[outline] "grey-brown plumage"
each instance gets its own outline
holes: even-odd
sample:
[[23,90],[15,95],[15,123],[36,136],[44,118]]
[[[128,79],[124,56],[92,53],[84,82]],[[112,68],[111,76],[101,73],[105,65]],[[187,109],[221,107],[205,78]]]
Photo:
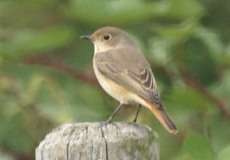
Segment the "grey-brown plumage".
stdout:
[[170,119],[164,109],[161,103],[160,98],[154,76],[151,68],[140,49],[127,33],[117,28],[113,27],[105,27],[98,30],[90,36],[91,41],[94,43],[95,51],[93,62],[94,66],[94,70],[97,78],[99,82],[106,92],[116,99],[122,104],[133,103],[133,102],[138,103],[146,107],[151,110],[162,124],[168,131],[172,133],[176,133],[176,128],[174,124]]
[[124,86],[129,90],[146,99],[147,100],[152,101],[156,103],[160,103],[160,99],[159,94],[158,94],[156,85],[151,69],[149,65],[143,56],[133,48],[121,48],[119,49],[111,50],[104,52],[95,55],[95,62],[98,69],[102,74],[114,81],[118,84],[122,86]]

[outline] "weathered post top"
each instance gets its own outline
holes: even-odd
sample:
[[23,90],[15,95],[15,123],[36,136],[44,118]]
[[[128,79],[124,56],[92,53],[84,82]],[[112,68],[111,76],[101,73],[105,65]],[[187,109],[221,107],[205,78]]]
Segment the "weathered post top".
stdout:
[[36,160],[159,160],[159,150],[156,138],[150,128],[141,125],[130,123],[114,123],[103,125],[100,123],[77,123],[75,124],[66,124],[56,129],[49,133],[36,149]]

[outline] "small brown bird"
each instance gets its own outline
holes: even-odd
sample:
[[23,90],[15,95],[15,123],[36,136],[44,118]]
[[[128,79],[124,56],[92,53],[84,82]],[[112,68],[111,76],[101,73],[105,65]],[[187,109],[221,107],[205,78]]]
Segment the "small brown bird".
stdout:
[[[82,36],[82,37],[90,40],[94,45],[94,50],[93,65],[94,71],[99,82],[102,87],[107,93],[120,102],[119,106],[115,110],[106,122],[110,122],[116,113],[120,110],[121,106],[125,104],[136,103],[145,107],[149,109],[156,117],[165,128],[171,133],[176,134],[177,132],[176,127],[167,114],[161,102],[154,76],[150,66],[139,47],[134,41],[128,34],[128,33],[118,28],[114,27],[103,27],[94,32],[92,35]],[[134,121],[136,121],[140,108],[138,106],[138,110]]]

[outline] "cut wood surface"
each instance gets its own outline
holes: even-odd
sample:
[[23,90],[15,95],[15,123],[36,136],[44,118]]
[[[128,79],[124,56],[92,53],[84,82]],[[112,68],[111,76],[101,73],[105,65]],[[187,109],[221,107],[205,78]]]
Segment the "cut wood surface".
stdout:
[[76,123],[74,124],[66,124],[53,130],[51,133],[49,133],[36,149],[36,160],[159,160],[159,149],[158,144],[152,130],[148,127],[132,123],[113,123],[105,125],[102,125],[102,123]]

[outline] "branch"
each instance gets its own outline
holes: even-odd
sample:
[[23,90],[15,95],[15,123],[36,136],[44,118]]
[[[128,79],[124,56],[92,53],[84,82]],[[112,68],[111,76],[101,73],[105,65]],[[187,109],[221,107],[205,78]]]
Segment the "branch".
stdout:
[[180,68],[179,70],[181,74],[182,78],[186,85],[191,87],[195,89],[209,99],[209,101],[210,101],[216,105],[224,116],[229,117],[230,117],[230,112],[227,107],[224,101],[223,101],[214,95],[204,86],[197,80],[192,77],[191,74],[190,74],[183,69]]
[[[196,91],[200,93],[204,96],[211,102],[215,104],[215,105],[221,112],[225,117],[230,117],[230,111],[229,111],[227,106],[224,101],[220,99],[211,93],[208,89],[192,76],[192,74],[188,73],[186,70],[181,67],[178,67],[179,73],[180,74],[183,81],[187,86],[192,88],[196,90]],[[172,78],[177,76],[176,73],[175,73],[163,66],[153,62],[151,63],[153,68],[156,68],[162,72],[160,73],[163,73],[167,75],[168,77]]]
[[39,55],[29,56],[24,59],[24,63],[26,64],[35,65],[40,65],[45,66],[49,68],[51,68],[55,70],[69,75],[75,79],[78,80],[80,80],[87,83],[91,85],[97,86],[98,84],[94,75],[93,77],[93,74],[87,74],[76,69],[69,65],[63,63],[63,61],[59,59],[52,57],[42,54],[44,55]]

